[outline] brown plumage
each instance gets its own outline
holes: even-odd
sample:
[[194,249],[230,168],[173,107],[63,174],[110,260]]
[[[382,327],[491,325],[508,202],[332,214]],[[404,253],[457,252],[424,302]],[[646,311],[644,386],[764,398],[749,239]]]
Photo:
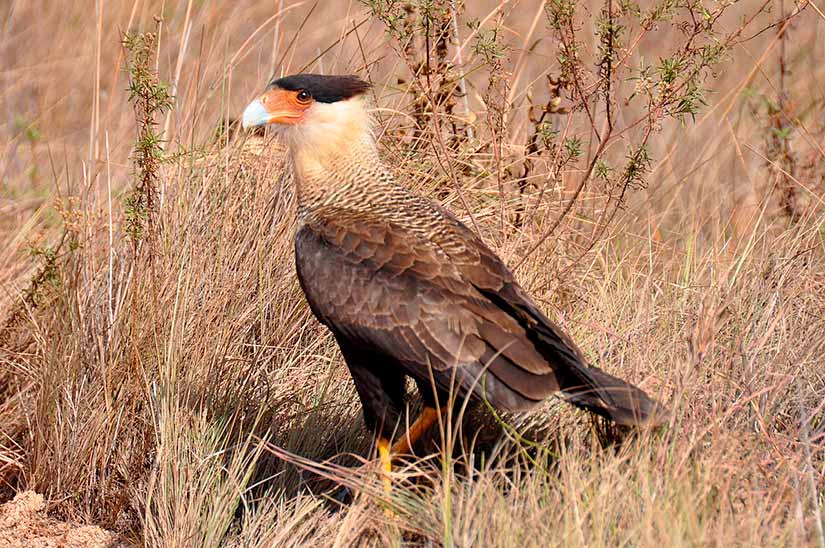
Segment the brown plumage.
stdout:
[[569,402],[624,425],[657,424],[665,420],[665,410],[636,387],[588,365],[571,339],[542,313],[498,257],[475,234],[445,209],[399,185],[379,159],[362,95],[368,86],[354,77],[299,75],[273,82],[263,96],[251,104],[243,115],[246,127],[275,123],[288,146],[298,197],[298,227],[295,240],[297,275],[313,312],[334,334],[356,385],[368,426],[389,437],[397,426],[403,406],[405,377],[413,377],[427,406],[445,405],[452,389],[457,397],[484,398],[501,410],[527,410],[556,392]]

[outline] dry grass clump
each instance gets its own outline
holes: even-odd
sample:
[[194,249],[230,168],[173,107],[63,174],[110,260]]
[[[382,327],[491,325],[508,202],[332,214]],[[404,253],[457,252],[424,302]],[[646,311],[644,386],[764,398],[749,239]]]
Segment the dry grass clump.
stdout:
[[[152,546],[547,545],[822,545],[825,495],[825,133],[821,92],[824,18],[812,3],[768,14],[763,3],[709,6],[705,15],[668,2],[640,6],[552,1],[487,7],[448,2],[374,2],[346,7],[285,2],[278,9],[246,3],[171,6],[160,2],[72,4],[13,2],[0,9],[9,31],[0,36],[4,62],[0,165],[0,312],[0,488],[4,499],[29,488],[47,496],[53,516],[94,524]],[[292,256],[293,193],[283,174],[283,152],[270,136],[242,135],[230,123],[273,71],[294,72],[305,66],[321,72],[360,72],[374,82],[383,154],[407,184],[452,208],[513,266],[520,281],[577,340],[593,362],[640,385],[672,409],[672,422],[660,432],[619,433],[554,400],[530,414],[494,418],[482,407],[471,409],[401,465],[391,501],[382,495],[357,399],[333,339],[312,318],[295,279]],[[169,84],[175,107],[147,113],[137,133],[126,90],[135,58],[120,46],[119,28],[158,33],[144,70]],[[134,190],[142,180],[153,188],[152,207],[135,215]],[[136,142],[157,159],[148,178],[133,163]],[[644,60],[661,60],[643,75],[637,69]]]

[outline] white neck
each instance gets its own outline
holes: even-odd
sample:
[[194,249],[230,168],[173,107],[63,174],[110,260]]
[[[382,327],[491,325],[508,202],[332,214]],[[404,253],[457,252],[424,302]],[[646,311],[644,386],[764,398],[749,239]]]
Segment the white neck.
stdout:
[[292,126],[282,126],[279,132],[289,149],[298,193],[299,204],[309,207],[340,201],[343,193],[354,199],[358,196],[365,196],[385,171],[380,161],[369,115],[365,107],[365,101],[361,96],[333,103],[316,103],[307,110],[303,121]]

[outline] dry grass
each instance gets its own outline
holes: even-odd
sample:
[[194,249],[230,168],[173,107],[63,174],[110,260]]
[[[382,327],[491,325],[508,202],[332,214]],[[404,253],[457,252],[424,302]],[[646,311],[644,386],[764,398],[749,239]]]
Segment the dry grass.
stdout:
[[[775,29],[735,47],[696,123],[665,122],[651,138],[649,188],[632,192],[604,235],[591,241],[605,204],[603,188],[588,186],[552,238],[528,254],[561,213],[582,172],[572,167],[557,181],[546,181],[549,160],[537,157],[532,186],[520,197],[501,167],[522,162],[530,130],[525,91],[545,102],[544,73],[556,71],[553,46],[545,40],[527,52],[540,4],[527,1],[505,10],[506,40],[516,46],[502,70],[515,71],[500,152],[463,147],[446,154],[436,134],[416,134],[406,113],[416,112],[416,97],[394,79],[405,72],[379,24],[359,6],[289,3],[231,2],[163,2],[62,3],[12,0],[0,6],[0,112],[0,330],[0,491],[4,499],[29,488],[47,496],[52,515],[102,526],[153,546],[237,546],[439,544],[464,546],[633,545],[822,545],[825,492],[825,154],[823,15],[811,7],[794,21],[788,45],[787,109],[796,129],[790,144],[800,166],[794,177],[802,213],[792,222],[780,207],[775,172],[763,157],[769,122],[759,101],[775,97],[778,89]],[[517,269],[519,279],[571,333],[595,363],[646,388],[673,409],[672,422],[661,432],[616,437],[578,411],[552,401],[528,416],[508,417],[506,430],[477,408],[457,436],[435,436],[434,445],[448,447],[402,467],[392,501],[382,501],[374,463],[357,467],[372,450],[353,388],[331,337],[311,317],[294,276],[291,244],[293,193],[280,180],[281,151],[269,146],[262,155],[249,151],[254,136],[215,144],[211,137],[221,117],[236,116],[277,66],[287,73],[309,64],[321,72],[370,71],[380,110],[384,153],[407,183],[437,198],[479,226],[486,241]],[[149,28],[164,9],[157,63],[162,78],[175,85],[176,107],[161,123],[171,152],[191,151],[162,165],[157,228],[151,245],[136,253],[123,232],[123,199],[132,182],[133,113],[128,104],[120,30]],[[496,121],[483,112],[481,74],[469,77],[468,107],[478,113],[473,130],[482,141]],[[650,39],[639,47],[653,60],[666,43]],[[353,501],[338,507],[339,485],[348,485]],[[466,18],[489,16],[492,6],[474,6]]]

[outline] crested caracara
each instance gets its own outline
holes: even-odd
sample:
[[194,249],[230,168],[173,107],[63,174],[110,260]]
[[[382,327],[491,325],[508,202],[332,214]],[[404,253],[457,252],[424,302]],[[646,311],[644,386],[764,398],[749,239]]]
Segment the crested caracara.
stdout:
[[[453,398],[483,398],[499,410],[528,410],[555,392],[571,403],[623,425],[661,424],[667,412],[637,387],[587,364],[574,342],[542,312],[495,253],[449,211],[400,185],[379,157],[364,94],[371,86],[357,77],[299,74],[274,80],[243,112],[243,127],[273,126],[288,147],[298,200],[295,253],[298,278],[313,314],[334,333],[361,401],[367,426],[377,431],[379,452],[387,470],[391,453],[407,451],[411,443],[438,418],[439,412]],[[402,415],[406,376],[414,379],[425,405],[423,413],[393,447],[389,444]]]

